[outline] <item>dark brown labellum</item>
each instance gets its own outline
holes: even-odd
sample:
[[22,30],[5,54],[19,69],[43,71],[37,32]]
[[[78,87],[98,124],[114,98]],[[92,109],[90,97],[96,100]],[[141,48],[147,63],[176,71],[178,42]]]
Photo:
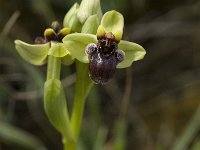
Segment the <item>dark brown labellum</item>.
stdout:
[[89,61],[89,74],[91,79],[97,84],[104,84],[110,80],[113,76],[115,72],[117,64],[124,60],[124,57],[125,55],[123,51],[116,49],[118,48],[118,44],[112,40],[103,38],[104,39],[99,39],[97,45],[92,43],[88,45],[86,49],[86,54],[87,52],[90,63]]

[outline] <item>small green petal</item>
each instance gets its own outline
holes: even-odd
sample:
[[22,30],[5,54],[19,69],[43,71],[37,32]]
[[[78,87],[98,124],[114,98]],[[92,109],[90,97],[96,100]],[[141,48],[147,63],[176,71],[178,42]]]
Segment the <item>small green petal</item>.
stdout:
[[122,38],[122,34],[124,34],[120,31],[119,31],[114,34],[115,38],[115,41],[120,42],[121,38]]
[[50,43],[42,44],[31,44],[33,45],[24,42],[20,40],[15,40],[15,47],[22,58],[23,58],[28,62],[34,65],[40,65],[44,64],[48,53],[48,51],[50,47]]
[[96,34],[98,26],[99,26],[99,20],[97,16],[98,15],[94,15],[92,16],[91,16],[87,19],[82,28],[82,29],[81,33],[85,33]]
[[77,15],[79,19],[82,24],[87,20],[87,18],[93,15],[97,15],[99,20],[101,19],[102,15],[101,7],[100,5],[100,1],[98,0],[82,0],[81,5],[80,3],[80,8],[77,14]]
[[[104,14],[102,20],[101,19],[101,24],[104,28],[106,32],[112,32],[113,34],[122,35],[123,31],[124,23],[124,19],[122,15],[123,14],[121,14],[118,12],[114,10],[110,11],[109,11]],[[121,39],[121,37],[118,37],[118,39]]]
[[49,50],[48,55],[53,55],[55,57],[63,57],[67,55],[68,53],[69,55],[69,53],[66,48],[65,48],[63,43],[57,43],[51,42],[51,48]]
[[64,37],[63,42],[65,46],[72,56],[79,60],[80,61],[84,63],[88,63],[89,62],[88,57],[85,52],[85,49],[88,44],[93,43],[97,43],[96,36],[91,34],[77,33],[73,33],[75,34],[69,34],[69,35]]
[[71,29],[69,28],[63,27],[65,28],[63,28],[58,32],[62,35],[65,36],[69,34]]
[[79,9],[79,4],[77,3],[75,3],[67,13],[64,18],[63,25],[65,27],[71,28],[71,32],[80,32],[81,30],[82,24],[80,22],[78,16],[77,18],[77,14]]
[[142,59],[143,59],[143,58],[146,53],[145,49],[141,46],[138,44],[131,42],[121,40],[118,47],[119,47],[119,49],[124,51],[125,53],[125,58],[122,62],[117,65],[117,68],[125,68],[131,66],[131,64],[134,62],[132,61],[136,61]]
[[105,36],[105,30],[103,26],[101,25],[100,25],[97,30],[97,33],[96,34],[98,38],[101,38]]
[[44,36],[47,40],[48,38],[48,42],[49,41],[55,38],[56,37],[56,33],[55,32],[52,28],[49,28],[44,31]]

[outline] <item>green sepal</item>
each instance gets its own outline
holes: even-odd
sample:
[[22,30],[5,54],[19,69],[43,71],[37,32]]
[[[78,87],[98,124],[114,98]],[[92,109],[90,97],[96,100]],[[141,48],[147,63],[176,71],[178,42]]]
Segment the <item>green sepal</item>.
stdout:
[[97,15],[98,19],[100,20],[102,16],[102,14],[100,2],[99,0],[82,0],[81,5],[80,3],[80,8],[77,14],[77,15],[79,19],[82,24],[87,20],[87,18],[93,15]]
[[48,118],[54,127],[63,135],[69,135],[69,117],[67,111],[67,106],[65,96],[62,85],[60,81],[61,80],[55,79],[54,78],[46,81],[44,87],[44,105],[45,111],[48,117]]
[[63,38],[63,42],[65,46],[72,56],[79,60],[80,61],[84,63],[89,63],[88,57],[85,52],[85,49],[87,45],[91,43],[95,43],[96,45],[97,41],[96,36],[91,34],[79,33],[74,33],[72,34],[68,34],[70,35],[66,36]]
[[51,48],[49,50],[48,55],[51,55],[55,57],[63,57],[69,54],[68,50],[65,48],[63,43],[59,43],[51,42]]
[[97,16],[98,15],[95,15],[91,16],[87,19],[82,28],[81,33],[85,33],[96,34],[98,26],[99,26],[99,20]]
[[141,46],[140,45],[135,43],[122,40],[121,40],[118,46],[118,49],[123,50],[125,53],[125,58],[122,62],[117,65],[117,68],[125,68],[131,66],[131,64],[135,61],[142,59],[143,59],[143,58],[146,53],[145,49]]
[[[116,36],[122,36],[123,32],[124,23],[124,19],[122,14],[114,10],[110,11],[109,11],[104,14],[101,21],[101,24],[104,28],[106,32],[111,32],[115,35],[116,33]],[[122,37],[117,37],[118,42]]]
[[77,18],[77,14],[79,9],[79,4],[77,3],[75,3],[70,9],[67,13],[64,18],[63,25],[65,27],[67,27],[71,29],[70,31],[73,32],[80,32],[82,27],[81,21],[80,23],[78,16]]
[[46,62],[47,54],[48,56],[48,51],[50,47],[50,43],[40,44],[29,44],[24,42],[20,40],[15,40],[15,47],[18,52],[23,59],[30,63],[34,65],[41,65],[45,63]]
[[61,58],[62,64],[67,65],[71,65],[74,61],[74,57],[70,54],[67,55]]

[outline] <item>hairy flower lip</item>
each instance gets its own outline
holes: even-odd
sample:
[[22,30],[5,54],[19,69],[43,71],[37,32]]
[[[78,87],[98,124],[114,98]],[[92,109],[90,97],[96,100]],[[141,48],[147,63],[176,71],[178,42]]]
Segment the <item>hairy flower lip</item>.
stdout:
[[101,53],[102,53],[107,56],[111,55],[112,53],[116,51],[118,47],[118,43],[114,41],[114,35],[112,36],[106,36],[105,34],[105,37],[99,39],[97,36],[98,43],[97,41],[97,47]]

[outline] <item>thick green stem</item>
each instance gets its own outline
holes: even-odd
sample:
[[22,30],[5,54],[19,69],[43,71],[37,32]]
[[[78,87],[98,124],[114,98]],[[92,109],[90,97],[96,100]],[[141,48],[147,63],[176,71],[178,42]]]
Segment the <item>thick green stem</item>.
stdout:
[[73,109],[71,121],[71,125],[70,123],[73,132],[76,138],[77,139],[79,135],[81,123],[82,122],[82,118],[84,109],[85,100],[85,96],[84,96],[82,91],[81,88],[81,84],[77,84],[76,89],[77,89],[76,92],[75,99],[74,97]]
[[47,80],[54,78],[56,79],[60,79],[60,75],[61,63],[61,58],[57,57],[56,57],[50,55],[48,56],[48,60],[47,75]]
[[77,150],[77,143],[74,141],[69,141],[67,138],[66,140],[64,139],[63,138],[63,142],[64,148],[62,149],[67,150]]
[[88,64],[84,64],[78,61],[76,63],[77,74],[76,87],[76,91],[73,104],[72,115],[70,125],[76,139],[78,140],[80,129],[81,124],[83,115],[84,108],[86,96],[87,96],[90,89],[92,85],[92,83],[88,75]]

